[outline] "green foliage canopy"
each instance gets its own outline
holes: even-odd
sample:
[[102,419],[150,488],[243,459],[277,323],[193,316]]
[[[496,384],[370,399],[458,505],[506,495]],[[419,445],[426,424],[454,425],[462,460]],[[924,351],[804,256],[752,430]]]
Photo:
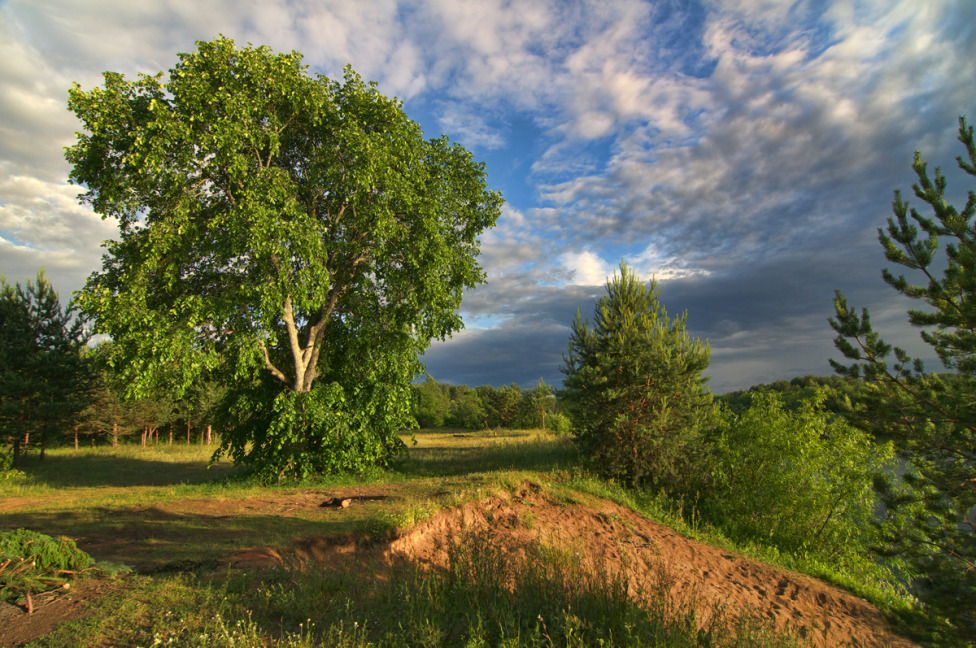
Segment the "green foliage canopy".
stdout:
[[162,73],[129,81],[119,74],[105,73],[103,86],[87,92],[74,85],[68,105],[85,127],[65,156],[73,166],[71,179],[87,188],[82,200],[104,217],[119,219],[120,239],[108,243],[102,270],[93,274],[78,299],[99,330],[112,336],[132,394],[163,387],[180,397],[209,370],[235,385],[226,399],[223,449],[271,474],[352,467],[361,460],[343,452],[368,446],[369,461],[380,461],[399,446],[394,434],[409,416],[409,382],[420,370],[418,358],[433,338],[445,338],[463,325],[457,311],[463,289],[483,282],[477,236],[497,221],[502,197],[486,189],[485,170],[468,151],[442,137],[428,140],[400,107],[347,68],[342,82],[309,76],[299,53],[275,54],[265,47],[236,49],[231,39],[218,38],[181,57],[165,82]]
[[534,388],[525,391],[515,383],[497,389],[490,385],[483,385],[473,389],[465,385],[440,384],[428,375],[423,383],[413,385],[414,399],[414,416],[420,428],[427,428],[444,426],[473,429],[498,428],[543,429],[560,433],[569,432],[569,419],[559,411],[554,389],[541,378]]
[[422,384],[414,386],[414,415],[420,428],[434,428],[443,426],[449,413],[450,405],[449,395],[432,377],[427,376]]
[[646,285],[623,264],[606,286],[606,294],[596,301],[593,325],[577,313],[564,362],[564,400],[570,404],[577,439],[584,456],[590,457],[610,475],[625,479],[635,486],[648,482],[658,486],[672,485],[697,451],[700,429],[711,409],[711,396],[702,373],[709,365],[709,346],[697,339],[692,340],[685,330],[687,313],[669,320],[654,280]]
[[[896,190],[892,216],[878,232],[887,260],[917,274],[918,284],[885,268],[882,279],[898,293],[925,304],[926,308],[908,310],[909,323],[921,329],[921,338],[932,347],[950,374],[926,375],[922,362],[885,342],[872,327],[866,308],[859,314],[838,291],[835,303],[835,317],[829,320],[836,333],[835,344],[851,364],[831,363],[839,374],[864,381],[864,386],[848,404],[846,415],[864,429],[892,440],[907,464],[904,479],[882,482],[890,514],[903,520],[899,530],[889,536],[887,551],[909,557],[915,568],[921,598],[953,619],[962,634],[976,634],[976,529],[972,518],[976,510],[976,222],[976,192],[969,190],[965,206],[959,211],[945,200],[946,180],[938,167],[932,179],[920,153],[916,152],[913,167],[919,181],[912,186],[916,196],[933,211],[930,217],[910,207]],[[957,158],[960,170],[976,178],[976,144],[973,129],[960,117],[959,136],[967,155]]]

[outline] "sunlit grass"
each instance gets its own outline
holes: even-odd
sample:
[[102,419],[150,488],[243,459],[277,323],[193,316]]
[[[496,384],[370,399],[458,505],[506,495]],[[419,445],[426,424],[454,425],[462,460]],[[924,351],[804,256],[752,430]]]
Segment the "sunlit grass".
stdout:
[[37,455],[28,455],[20,468],[26,477],[0,484],[0,495],[22,497],[45,496],[57,491],[59,498],[76,495],[87,497],[97,496],[99,490],[110,492],[121,488],[128,493],[141,493],[151,489],[163,488],[170,490],[180,487],[205,485],[210,487],[236,472],[231,463],[225,459],[210,465],[213,447],[193,445],[150,446],[121,445],[115,448],[102,446],[91,448],[60,448],[47,451],[43,460]]
[[406,476],[419,477],[466,475],[496,471],[516,470],[549,471],[562,469],[571,466],[578,456],[570,437],[553,435],[540,430],[493,432],[447,431],[435,430],[416,433],[416,445],[411,445],[408,439],[409,457],[396,465],[396,470]]

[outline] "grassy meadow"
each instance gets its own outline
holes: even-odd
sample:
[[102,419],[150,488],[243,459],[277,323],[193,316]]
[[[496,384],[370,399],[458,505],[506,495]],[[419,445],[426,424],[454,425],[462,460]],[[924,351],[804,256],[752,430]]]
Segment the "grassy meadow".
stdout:
[[[286,546],[303,537],[350,536],[363,545],[386,538],[443,508],[511,491],[526,480],[536,481],[558,499],[609,498],[694,536],[732,548],[721,535],[679,517],[677,504],[651,496],[641,499],[579,470],[574,446],[568,439],[538,431],[473,432],[464,430],[433,430],[405,436],[410,454],[386,471],[263,487],[237,472],[227,460],[208,466],[212,447],[192,445],[49,450],[44,461],[32,456],[19,476],[0,481],[0,529],[26,528],[79,540],[117,582],[110,594],[96,601],[91,616],[64,625],[30,645],[38,647],[129,646],[285,647],[342,646],[800,646],[803,642],[758,623],[721,624],[715,610],[676,605],[663,577],[639,606],[627,594],[627,586],[611,573],[584,574],[574,558],[540,544],[515,558],[474,532],[450,557],[449,568],[435,576],[411,565],[394,565],[382,578],[364,574],[362,564],[352,559],[327,569],[229,569],[221,561],[231,552],[251,547]],[[317,506],[337,492],[363,496],[363,502],[340,512]],[[793,568],[803,568],[801,558],[772,555],[754,547],[734,547]],[[861,594],[892,610],[891,601],[868,588]]]

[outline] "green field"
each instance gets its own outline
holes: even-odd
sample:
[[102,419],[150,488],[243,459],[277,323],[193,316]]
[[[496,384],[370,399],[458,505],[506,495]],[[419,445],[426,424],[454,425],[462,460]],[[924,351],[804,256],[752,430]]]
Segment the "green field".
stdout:
[[[652,497],[638,502],[621,489],[580,471],[574,447],[568,439],[531,430],[496,434],[438,429],[404,437],[410,454],[387,471],[263,487],[241,475],[226,460],[208,467],[209,449],[196,445],[53,450],[43,461],[31,457],[20,476],[0,482],[0,531],[23,527],[76,539],[106,570],[88,577],[113,578],[113,588],[90,603],[92,613],[36,640],[31,646],[239,646],[723,646],[802,645],[800,640],[753,621],[730,627],[711,621],[715,610],[676,606],[663,578],[639,605],[614,573],[586,573],[572,556],[545,545],[535,545],[516,558],[473,531],[444,570],[435,573],[401,563],[378,570],[369,550],[441,509],[494,496],[507,497],[526,481],[540,485],[555,502],[612,499],[702,538],[707,531],[688,527]],[[343,538],[363,548],[362,556],[317,568],[293,564],[252,569],[233,568],[226,559],[236,551],[257,547],[289,547],[304,538]],[[348,510],[318,506],[335,496],[354,499]]]

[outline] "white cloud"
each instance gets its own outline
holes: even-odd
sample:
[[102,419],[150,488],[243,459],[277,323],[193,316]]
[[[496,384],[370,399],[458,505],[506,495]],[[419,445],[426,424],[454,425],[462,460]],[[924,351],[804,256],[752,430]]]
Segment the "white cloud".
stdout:
[[[741,3],[738,8],[719,5],[710,14],[704,38],[717,65],[707,81],[662,71],[648,87],[654,89],[655,102],[627,98],[642,96],[640,78],[633,74],[621,82],[620,102],[604,102],[620,109],[614,122],[601,114],[576,133],[581,136],[614,134],[614,153],[602,171],[571,174],[573,160],[566,166],[568,179],[543,186],[542,195],[558,209],[559,218],[574,221],[577,243],[608,236],[622,243],[634,237],[669,236],[674,254],[717,268],[732,260],[727,245],[735,245],[735,258],[769,258],[788,253],[791,247],[826,235],[834,227],[860,214],[868,203],[885,211],[893,181],[906,177],[911,149],[931,131],[947,133],[955,119],[950,115],[933,123],[931,114],[917,113],[918,102],[933,103],[927,93],[939,87],[955,94],[976,85],[976,74],[959,42],[938,38],[948,17],[949,3],[877,5],[852,17],[865,28],[827,23],[818,38],[793,12],[767,11],[763,3]],[[643,103],[662,106],[645,110],[638,120],[628,123],[626,107]],[[544,167],[560,171],[560,142],[556,142]],[[860,193],[841,196],[832,188],[851,181],[859,184]],[[953,99],[961,114],[973,105],[971,96]],[[690,122],[699,129],[689,138]]]
[[711,274],[710,270],[690,266],[677,257],[664,255],[658,249],[659,244],[655,242],[650,244],[644,251],[638,254],[630,261],[632,268],[638,275],[646,280],[653,278],[659,281],[664,281],[694,277],[706,277]]
[[567,273],[570,284],[584,286],[596,286],[606,284],[609,277],[613,276],[614,271],[613,267],[592,251],[584,249],[577,251],[568,251],[560,255],[558,263]]
[[443,104],[437,122],[444,132],[452,133],[452,139],[456,140],[469,149],[477,148],[498,149],[508,144],[499,129],[488,124],[483,111],[474,110],[472,106],[457,102]]

